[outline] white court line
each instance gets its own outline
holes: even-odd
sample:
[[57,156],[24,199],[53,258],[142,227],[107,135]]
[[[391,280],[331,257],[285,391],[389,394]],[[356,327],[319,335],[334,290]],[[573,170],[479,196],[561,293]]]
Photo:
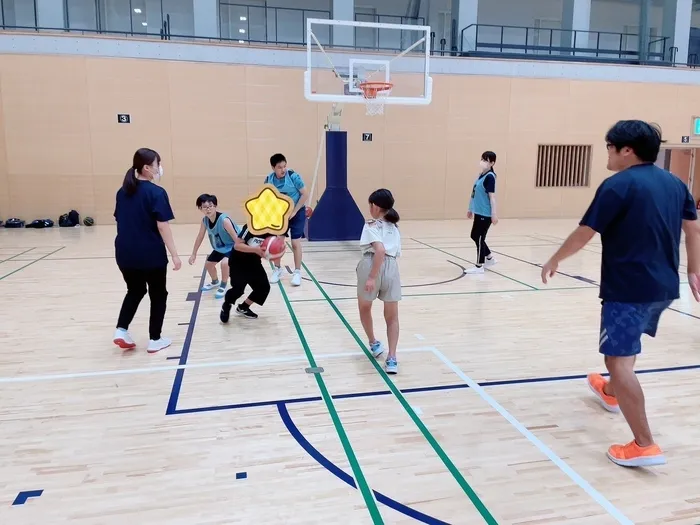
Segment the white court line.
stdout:
[[[246,360],[188,364],[146,368],[98,371],[30,376],[0,377],[0,384],[9,383],[38,382],[46,381],[124,375],[139,374],[180,370],[243,366],[248,365],[259,365],[283,363],[307,360],[307,356],[303,354],[298,356],[292,356],[255,359]],[[342,357],[365,356],[361,351],[329,354],[320,354],[314,355],[315,359],[326,359]],[[432,347],[415,347],[417,348],[402,349],[401,353],[430,352],[435,351]]]
[[434,348],[433,353],[486,402],[497,411],[546,456],[612,516],[620,523],[626,525],[635,525],[632,521],[628,518],[582,477],[525,427],[512,415],[489,395],[479,384],[475,382],[438,350]]

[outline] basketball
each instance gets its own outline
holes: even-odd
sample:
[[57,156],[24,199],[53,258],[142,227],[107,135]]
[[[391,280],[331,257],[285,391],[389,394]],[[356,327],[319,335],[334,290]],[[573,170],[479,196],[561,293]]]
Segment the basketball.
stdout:
[[94,219],[91,217],[86,217],[83,222],[85,226],[93,226],[94,224]]
[[271,236],[266,238],[263,242],[261,246],[267,260],[275,260],[281,258],[284,254],[286,250],[286,243],[284,237],[275,236]]

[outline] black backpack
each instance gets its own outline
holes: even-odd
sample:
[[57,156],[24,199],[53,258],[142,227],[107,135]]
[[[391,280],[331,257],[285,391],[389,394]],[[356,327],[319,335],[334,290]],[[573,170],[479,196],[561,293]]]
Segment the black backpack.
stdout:
[[24,221],[18,218],[11,218],[7,220],[5,224],[5,228],[23,228],[25,225]]
[[25,226],[27,228],[35,228],[40,229],[44,228],[53,227],[54,226],[54,222],[50,219],[38,219],[33,221]]
[[59,227],[74,227],[80,224],[80,217],[79,213],[75,210],[71,210],[69,213],[61,215],[59,218]]

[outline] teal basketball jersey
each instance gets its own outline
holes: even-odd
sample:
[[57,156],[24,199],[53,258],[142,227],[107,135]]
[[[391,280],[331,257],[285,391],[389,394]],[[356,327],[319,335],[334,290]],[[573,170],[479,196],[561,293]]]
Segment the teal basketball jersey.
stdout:
[[234,246],[234,240],[226,230],[224,227],[224,221],[228,219],[233,224],[234,230],[238,235],[239,230],[235,223],[226,213],[221,213],[212,227],[211,228],[209,219],[205,216],[202,220],[207,231],[212,248],[217,252],[227,254],[231,252]]
[[474,185],[472,191],[469,209],[472,213],[483,216],[491,217],[492,213],[492,209],[489,195],[484,186],[485,179],[490,176],[495,178],[495,174],[492,170],[484,174],[479,176]]

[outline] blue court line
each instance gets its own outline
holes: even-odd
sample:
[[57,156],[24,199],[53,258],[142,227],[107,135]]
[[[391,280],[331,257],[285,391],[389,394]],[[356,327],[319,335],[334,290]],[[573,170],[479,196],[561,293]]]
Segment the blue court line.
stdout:
[[[192,310],[190,319],[178,365],[186,365],[193,336],[196,321],[201,301],[201,292],[207,271],[203,268],[197,290],[196,295],[193,299],[194,303]],[[176,413],[179,396],[184,375],[185,369],[178,369],[176,372],[170,396],[166,410],[166,415],[170,415]],[[187,299],[189,301],[189,293]]]
[[[457,259],[467,262],[471,264],[476,264],[470,260],[456,255],[450,252],[444,250],[440,248],[426,243],[415,238],[408,238],[411,240],[422,245],[450,256]],[[494,270],[492,268],[488,268],[488,271],[517,283],[533,290],[540,290],[536,287],[509,276]]]
[[[600,285],[597,281],[581,276],[575,276],[571,275],[561,272],[557,271],[556,273],[567,277],[598,286]],[[493,252],[515,260],[541,268],[543,265],[529,261],[508,255],[508,254],[503,253],[492,250]],[[679,313],[692,318],[700,320],[700,316],[697,316],[691,313],[671,307],[667,309]]]
[[12,504],[13,506],[20,505],[24,505],[29,498],[35,498],[40,497],[43,493],[43,489],[38,490],[26,491],[19,492]]
[[[220,405],[178,409],[168,414],[186,414],[261,407],[315,402],[323,400],[320,396],[304,397],[224,405]],[[557,382],[587,379],[587,374],[569,375],[501,380],[477,383],[483,388],[501,386]],[[404,394],[443,391],[449,391],[469,388],[466,383],[409,388],[400,390]],[[636,374],[651,374],[693,370],[700,370],[700,364],[637,370]],[[333,395],[334,400],[358,398],[367,398],[391,395],[391,391],[387,390],[361,392]],[[602,376],[609,376],[606,371]]]
[[[353,477],[341,469],[315,448],[303,435],[293,421],[284,402],[280,402],[276,404],[280,416],[284,424],[291,435],[295,440],[314,460],[339,479],[353,488],[357,489],[356,483]],[[448,523],[422,513],[403,504],[377,491],[372,489],[373,494],[378,502],[422,523],[433,525],[448,525]]]
[[[514,260],[537,267],[542,269],[542,264],[535,263],[497,251],[491,250],[492,252]],[[589,284],[598,284],[592,280],[582,276],[576,276],[572,275],[559,271],[556,272],[556,273],[563,276]]]

